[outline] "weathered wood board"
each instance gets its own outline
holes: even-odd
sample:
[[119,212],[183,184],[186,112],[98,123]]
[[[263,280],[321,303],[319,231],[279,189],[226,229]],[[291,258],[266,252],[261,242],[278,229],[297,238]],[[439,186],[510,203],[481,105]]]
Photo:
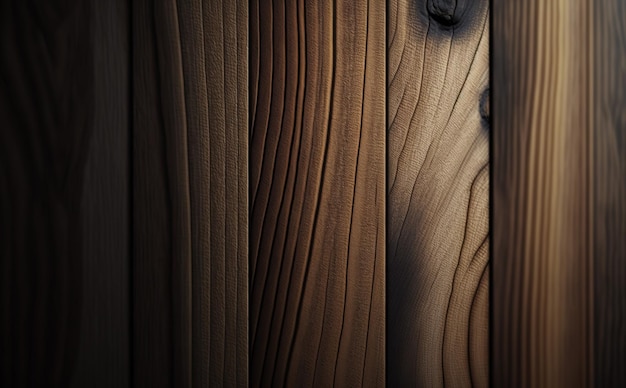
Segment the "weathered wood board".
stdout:
[[250,303],[249,308],[250,386],[384,386],[385,375],[385,3],[378,1],[277,1],[251,1],[250,8],[250,214]]
[[389,386],[486,386],[488,378],[488,326],[489,268],[488,264],[489,196],[489,1],[409,1],[393,0],[388,2],[387,49],[387,128],[387,306],[387,381]]

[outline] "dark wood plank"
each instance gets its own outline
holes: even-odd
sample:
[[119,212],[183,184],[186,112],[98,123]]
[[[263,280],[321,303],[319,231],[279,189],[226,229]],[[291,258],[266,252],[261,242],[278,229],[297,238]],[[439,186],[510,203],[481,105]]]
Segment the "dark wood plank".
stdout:
[[130,257],[130,96],[129,74],[130,66],[129,3],[123,0],[91,2],[91,35],[93,52],[94,96],[93,132],[87,148],[83,196],[80,205],[83,235],[82,270],[82,309],[79,347],[71,385],[75,387],[127,387],[130,383]]
[[626,85],[626,3],[617,0],[593,1],[593,119],[593,188],[593,204],[594,302],[594,379],[596,386],[626,386],[626,288]]
[[135,1],[133,7],[134,141],[133,145],[134,179],[134,263],[133,272],[134,308],[133,355],[134,380],[137,385],[184,387],[216,385],[245,386],[247,381],[247,174],[247,54],[247,5],[245,1],[225,2],[215,0],[179,1],[171,0],[164,2]]
[[83,302],[83,261],[85,241],[81,203],[84,193],[84,172],[93,126],[94,99],[93,53],[90,24],[92,14],[89,1],[76,0],[34,3],[21,1],[3,1],[0,5],[0,286],[0,386],[67,386],[75,368],[78,354]]
[[594,224],[594,115],[596,111],[593,92],[593,37],[596,30],[593,21],[593,1],[585,0],[548,2],[539,0],[520,2],[511,0],[493,3],[493,148],[493,215],[492,354],[493,384],[498,387],[527,386],[590,386],[593,381],[593,308],[593,271],[596,258],[593,252]]
[[488,311],[489,149],[489,46],[488,1],[393,0],[388,2],[387,49],[387,126],[388,130],[387,149],[387,380],[388,386],[486,386],[488,378]]
[[314,2],[277,0],[250,2],[250,287],[250,386],[383,386],[385,375],[384,341],[385,277],[384,243],[385,239],[385,3],[376,1],[324,1]]

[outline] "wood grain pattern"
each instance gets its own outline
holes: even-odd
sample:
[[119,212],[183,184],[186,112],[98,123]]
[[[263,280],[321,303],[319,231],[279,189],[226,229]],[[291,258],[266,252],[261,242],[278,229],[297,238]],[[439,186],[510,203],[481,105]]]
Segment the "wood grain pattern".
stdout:
[[85,145],[87,154],[84,169],[84,187],[80,207],[74,205],[81,215],[83,235],[82,268],[82,299],[80,329],[74,334],[80,337],[77,357],[71,380],[72,387],[126,387],[130,385],[130,267],[131,263],[130,240],[130,80],[130,41],[129,29],[130,5],[124,0],[109,1],[91,1],[91,46],[93,50],[93,69],[94,79],[92,133],[89,143]]
[[387,365],[388,386],[486,386],[488,377],[488,325],[489,135],[489,48],[488,1],[411,1],[395,0],[389,2],[387,34],[388,85],[387,246],[388,269],[387,282]]
[[593,246],[594,262],[593,266],[594,296],[593,306],[594,310],[594,381],[597,386],[626,386],[626,319],[626,88],[626,4],[622,1],[606,0],[593,3],[593,186]]
[[92,131],[94,81],[90,23],[91,13],[89,1],[51,1],[35,5],[31,2],[3,1],[0,6],[0,314],[0,386],[67,386],[76,362],[81,324],[82,292],[82,262],[84,238],[80,208],[84,187],[84,167]]
[[594,126],[593,68],[601,59],[594,59],[593,42],[593,1],[547,1],[493,2],[494,23],[493,72],[494,133],[493,176],[493,285],[492,358],[493,382],[495,386],[590,386],[593,381],[593,322],[594,227]]
[[385,170],[385,4],[378,1],[314,1],[251,1],[250,8],[250,297],[250,386],[383,386],[385,375],[384,315],[385,311]]
[[206,387],[210,385],[245,386],[247,382],[247,47],[247,5],[245,1],[226,2],[210,0],[152,2],[146,0],[133,2],[133,163],[133,231],[134,235],[133,298],[133,369],[135,385],[144,386]]

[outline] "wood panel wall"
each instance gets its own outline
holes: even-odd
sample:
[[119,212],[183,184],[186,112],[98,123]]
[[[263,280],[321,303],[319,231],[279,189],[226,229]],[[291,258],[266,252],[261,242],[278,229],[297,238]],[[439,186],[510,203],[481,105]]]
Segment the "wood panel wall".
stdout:
[[250,221],[250,301],[249,310],[250,386],[383,386],[385,379],[385,70],[385,3],[377,1],[278,1],[251,1],[250,8],[250,169],[249,175]]
[[151,2],[142,0],[133,2],[133,248],[133,347],[132,356],[133,382],[139,386],[205,387],[210,385],[247,386],[247,167],[247,3],[243,1],[225,2],[213,0]]
[[414,0],[226,1],[219,0],[0,1],[0,386],[405,386],[626,386],[626,325],[626,110],[626,6],[621,0],[533,0],[477,1]]
[[487,1],[411,1],[393,0],[388,2],[387,72],[387,145],[387,269],[387,381],[390,386],[486,386],[488,378],[488,292],[489,168],[489,30]]
[[493,4],[494,20],[493,75],[494,116],[493,195],[493,318],[492,322],[493,384],[498,386],[622,386],[626,375],[621,366],[624,359],[624,260],[626,256],[626,206],[624,116],[624,7],[619,1],[578,1],[506,1]]

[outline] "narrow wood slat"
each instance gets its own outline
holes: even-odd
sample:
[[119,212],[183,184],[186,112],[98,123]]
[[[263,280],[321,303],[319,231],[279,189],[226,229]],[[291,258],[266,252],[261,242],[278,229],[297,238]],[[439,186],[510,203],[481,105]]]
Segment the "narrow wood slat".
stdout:
[[164,2],[136,1],[133,6],[134,142],[134,217],[133,318],[134,326],[133,371],[135,384],[157,386],[245,386],[247,381],[247,107],[247,5],[245,1],[225,2],[214,0],[170,1]]
[[130,206],[131,183],[130,178],[130,114],[131,110],[130,91],[130,4],[124,0],[110,1],[91,1],[91,43],[93,51],[94,93],[93,133],[87,146],[83,195],[80,204],[84,244],[81,263],[82,271],[82,304],[79,335],[80,343],[71,382],[72,387],[129,387],[131,370],[130,361],[130,267],[131,263]]
[[385,230],[385,84],[385,3],[376,1],[251,1],[250,8],[250,188],[250,305],[249,312],[250,386],[383,386],[385,375],[384,315],[385,311],[385,267],[384,252]]
[[594,246],[594,127],[593,68],[596,61],[593,57],[593,2],[589,0],[528,1],[520,2],[511,0],[493,3],[493,80],[493,207],[492,233],[494,238],[492,301],[492,366],[494,387],[525,386],[590,386],[593,380],[593,308]]
[[593,296],[594,380],[596,386],[626,386],[626,287],[626,44],[626,4],[617,0],[593,1],[593,182],[593,272],[594,292]]
[[489,146],[489,1],[392,0],[388,2],[387,47],[387,129],[387,263],[387,382],[389,386],[488,386],[488,316]]

